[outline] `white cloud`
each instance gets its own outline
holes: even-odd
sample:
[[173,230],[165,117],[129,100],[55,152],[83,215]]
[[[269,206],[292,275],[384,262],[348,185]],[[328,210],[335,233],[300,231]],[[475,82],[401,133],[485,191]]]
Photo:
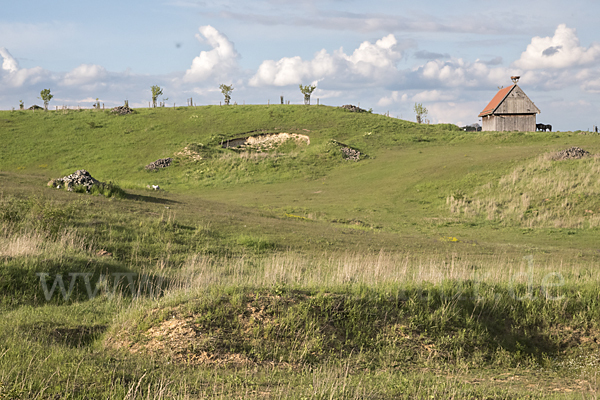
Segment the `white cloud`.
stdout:
[[87,64],[82,64],[74,69],[70,72],[65,75],[62,83],[67,86],[80,85],[78,86],[85,85],[101,83],[98,81],[104,80],[108,75],[106,70],[103,66]]
[[450,123],[461,124],[472,123],[476,120],[476,116],[479,112],[478,108],[482,107],[480,103],[459,98],[459,93],[442,89],[438,90],[430,90],[422,91],[412,95],[394,90],[389,96],[383,97],[377,102],[377,106],[382,107],[397,107],[396,114],[404,113],[413,116],[414,112],[412,108],[414,103],[422,103],[428,110],[428,119],[433,123]]
[[456,96],[452,93],[445,92],[438,90],[429,90],[418,93],[413,96],[412,100],[416,102],[431,102],[444,101],[448,101],[456,99]]
[[296,84],[301,84],[305,81],[310,81],[319,80],[332,75],[342,67],[339,64],[339,60],[329,54],[324,50],[320,50],[311,61],[302,60],[300,56],[290,57],[285,57],[277,61],[271,60],[265,60],[259,67],[258,71],[249,81],[249,86],[262,86],[267,85],[280,86],[284,86]]
[[405,93],[401,95],[399,91],[392,91],[391,95],[389,96],[385,96],[379,99],[379,100],[376,105],[383,107],[388,106],[394,103],[402,102],[406,102],[408,99],[408,95]]
[[[87,98],[77,99],[74,102],[79,104],[80,103],[96,103],[96,101],[98,101],[102,103],[104,100],[100,98],[97,100],[96,98],[88,97]],[[69,102],[73,102],[73,101],[69,99],[57,99],[58,101]]]
[[514,62],[514,66],[524,69],[540,69],[547,68],[560,69],[589,64],[600,61],[600,43],[594,43],[587,48],[581,47],[575,29],[568,28],[564,23],[557,27],[553,37],[537,37],[532,38],[531,42],[527,47],[526,51],[522,53],[520,59]]
[[397,41],[393,34],[389,34],[381,39],[377,40],[375,44],[365,41],[355,50],[351,56],[346,56],[340,50],[340,54],[348,61],[352,71],[366,77],[370,77],[382,71],[389,71],[394,70],[396,62],[401,59],[401,53],[395,51]]
[[558,109],[567,109],[565,108],[573,109],[579,107],[579,108],[584,107],[588,108],[594,106],[589,101],[583,100],[568,101],[562,100],[558,100],[560,101],[553,101],[548,105],[551,107]]
[[443,54],[441,53],[430,52],[425,50],[422,50],[415,52],[414,57],[418,59],[423,59],[428,60],[446,58],[450,58],[450,55],[446,53]]
[[13,73],[8,76],[8,86],[19,87],[23,86],[26,84],[33,85],[50,78],[50,73],[42,68],[40,67],[36,67],[28,69],[20,69]]
[[499,65],[503,63],[503,58],[500,56],[499,56],[487,61],[482,61],[478,59],[477,58],[476,62],[480,62],[486,65],[490,66]]
[[0,55],[3,59],[2,68],[3,70],[8,72],[11,73],[17,72],[19,68],[18,63],[12,56],[6,48],[2,47],[0,49]]
[[581,89],[588,92],[595,93],[600,93],[600,74],[597,70],[596,73],[586,73],[582,74],[587,78],[582,79]]
[[316,53],[312,60],[302,60],[300,56],[290,57],[285,57],[277,61],[271,60],[263,61],[255,75],[249,81],[250,86],[285,86],[295,84],[301,84],[306,81],[318,81],[328,78],[342,78],[348,80],[364,79],[371,80],[381,80],[396,72],[396,63],[402,56],[400,52],[396,50],[397,42],[395,36],[391,34],[373,43],[365,41],[350,55],[345,54],[342,48],[330,54],[324,49]]
[[187,82],[197,82],[204,81],[210,78],[224,78],[239,68],[237,61],[239,56],[233,44],[227,37],[212,26],[208,25],[199,27],[200,34],[196,34],[196,38],[201,42],[207,42],[213,49],[209,51],[202,51],[193,61],[191,66],[186,72],[183,79]]
[[325,90],[317,88],[311,97],[315,98],[324,99],[337,98],[343,95],[343,91],[331,90]]
[[462,101],[460,102],[439,102],[427,105],[430,119],[435,123],[453,123],[459,126],[462,126],[473,123],[477,121],[477,116],[480,111],[481,105],[479,102],[474,102]]
[[19,68],[19,64],[12,56],[6,48],[2,47],[0,50],[0,55],[3,60],[2,64],[3,78],[3,82],[9,87],[20,87],[26,84],[35,84],[45,79],[49,78],[50,74],[41,67],[37,67],[26,69]]
[[421,72],[424,79],[431,81],[437,81],[443,85],[452,87],[461,86],[476,86],[480,85],[482,80],[487,80],[491,69],[486,65],[480,62],[470,63],[459,58],[448,61],[437,60],[429,61],[421,68]]
[[563,25],[559,25],[553,37],[540,38],[535,36],[519,59],[513,63],[511,67],[495,66],[501,63],[501,58],[497,57],[491,61],[483,61],[478,59],[473,62],[466,61],[460,58],[453,58],[449,60],[432,60],[414,69],[412,85],[415,88],[430,88],[439,90],[446,87],[457,87],[470,88],[493,87],[510,84],[509,77],[513,75],[520,75],[522,84],[544,90],[560,90],[571,86],[580,85],[583,90],[591,92],[597,91],[598,85],[596,81],[599,72],[597,68],[574,71],[565,69],[568,67],[581,66],[600,61],[600,44],[594,44],[587,48],[581,47],[575,31]]
[[474,62],[469,62],[459,58],[454,58],[450,60],[432,60],[423,65],[413,69],[414,79],[420,80],[414,84],[415,88],[428,88],[426,87],[441,88],[448,87],[478,88],[493,87],[510,84],[510,76],[515,75],[519,75],[523,76],[522,71],[516,68],[495,67],[491,67],[488,62],[477,60]]

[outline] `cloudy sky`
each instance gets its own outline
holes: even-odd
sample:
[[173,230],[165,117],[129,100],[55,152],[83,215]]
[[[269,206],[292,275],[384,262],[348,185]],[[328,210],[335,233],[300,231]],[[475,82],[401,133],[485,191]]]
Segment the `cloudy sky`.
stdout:
[[551,0],[505,1],[476,0],[434,1],[278,0],[147,0],[79,2],[59,0],[32,0],[19,6],[4,7],[0,16],[0,109],[18,108],[19,99],[27,106],[38,103],[41,89],[50,88],[54,96],[50,104],[89,107],[96,98],[110,107],[122,104],[126,98],[132,106],[149,106],[151,85],[160,85],[168,104],[184,105],[190,96],[196,104],[217,104],[223,99],[218,87],[220,83],[233,84],[232,102],[251,104],[278,103],[280,95],[296,105],[303,101],[298,84],[316,84],[312,98],[328,105],[360,104],[360,107],[414,121],[413,104],[422,103],[429,111],[430,122],[449,122],[461,125],[479,122],[477,116],[501,86],[511,85],[510,75],[521,75],[520,85],[542,112],[537,119],[560,130],[590,129],[600,123],[600,3],[596,0],[573,0],[568,3]]

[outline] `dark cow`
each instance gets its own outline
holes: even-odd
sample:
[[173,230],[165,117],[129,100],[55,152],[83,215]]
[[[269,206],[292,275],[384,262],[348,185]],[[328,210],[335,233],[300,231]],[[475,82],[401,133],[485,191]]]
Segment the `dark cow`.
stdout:
[[548,131],[552,132],[552,125],[548,124],[543,124],[539,123],[537,124],[536,125],[536,130],[539,131]]

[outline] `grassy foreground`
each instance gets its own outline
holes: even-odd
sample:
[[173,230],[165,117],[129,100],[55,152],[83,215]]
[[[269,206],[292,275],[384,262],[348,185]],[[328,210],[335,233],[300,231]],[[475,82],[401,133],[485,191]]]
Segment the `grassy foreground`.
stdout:
[[[103,112],[0,112],[0,294],[0,399],[40,398],[179,399],[216,398],[332,399],[459,398],[485,399],[596,398],[600,390],[600,278],[598,157],[598,137],[569,133],[467,133],[449,125],[421,125],[373,114],[357,114],[325,106],[212,106],[137,111],[134,115],[118,116]],[[48,188],[48,180],[66,175],[83,168],[116,190],[88,194]],[[289,141],[272,148],[223,149],[222,141],[258,133],[273,134],[285,132],[308,136],[311,143]],[[581,160],[552,161],[551,153],[575,145],[593,154]],[[173,157],[174,165],[156,172],[145,171],[144,165],[163,157]],[[359,162],[343,160],[342,146],[362,152]],[[153,184],[161,186],[159,192],[145,188]]]

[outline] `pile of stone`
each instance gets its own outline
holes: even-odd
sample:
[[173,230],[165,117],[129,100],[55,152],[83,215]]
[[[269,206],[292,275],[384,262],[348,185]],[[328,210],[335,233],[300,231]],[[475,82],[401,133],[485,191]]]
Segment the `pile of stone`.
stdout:
[[340,107],[347,110],[348,110],[352,112],[366,112],[366,110],[365,110],[353,105],[344,105]]
[[119,107],[114,107],[111,111],[111,113],[115,113],[120,115],[124,115],[133,113],[133,110],[127,106],[117,106]]
[[88,171],[84,170],[78,170],[74,173],[69,175],[62,178],[53,179],[48,182],[48,186],[53,187],[58,189],[65,188],[69,191],[73,191],[73,188],[77,186],[84,186],[88,193],[91,189],[93,185],[101,184],[101,182],[92,177]]
[[579,147],[574,146],[570,148],[556,153],[553,158],[555,160],[579,159],[580,159],[590,154],[590,153]]
[[164,159],[159,159],[145,166],[145,169],[149,171],[157,171],[158,169],[165,168],[171,165],[172,161],[172,158],[162,158]]
[[29,110],[43,110],[43,107],[36,105],[32,105],[32,106],[27,109]]
[[359,161],[360,159],[361,153],[357,150],[347,147],[341,147],[341,150],[344,155],[344,159],[346,160],[353,161]]

